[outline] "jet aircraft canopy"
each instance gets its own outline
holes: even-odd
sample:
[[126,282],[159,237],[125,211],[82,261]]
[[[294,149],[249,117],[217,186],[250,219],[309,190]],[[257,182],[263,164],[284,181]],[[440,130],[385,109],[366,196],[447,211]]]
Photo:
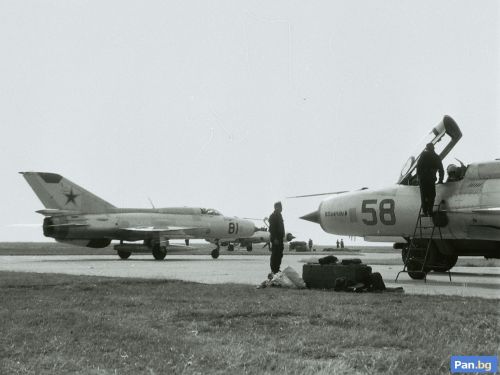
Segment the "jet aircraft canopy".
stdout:
[[218,211],[214,209],[210,208],[201,208],[201,214],[204,215],[221,216],[222,214]]
[[421,142],[405,163],[402,169],[397,183],[404,185],[417,185],[418,183],[416,171],[417,162],[427,143],[433,143],[435,146],[435,150],[442,160],[445,158],[462,136],[462,134],[456,122],[449,116],[444,116],[443,120],[435,127],[431,131]]

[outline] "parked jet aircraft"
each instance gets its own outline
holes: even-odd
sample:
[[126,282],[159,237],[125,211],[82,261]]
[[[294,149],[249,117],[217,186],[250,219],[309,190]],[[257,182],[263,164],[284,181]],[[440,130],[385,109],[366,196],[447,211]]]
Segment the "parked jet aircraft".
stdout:
[[[264,243],[263,249],[267,246],[270,250],[270,234],[268,229],[269,225],[268,218],[266,217],[261,220],[265,223],[265,227],[257,228],[257,231],[250,237],[245,238],[245,237],[238,238],[237,240],[232,243],[228,244],[228,251],[234,251],[234,245],[238,244],[241,247],[246,247],[247,251],[252,251],[253,247],[253,244]],[[286,232],[283,240],[285,243],[291,241],[296,237],[291,234],[292,233]],[[251,219],[254,220],[260,220],[258,219]]]
[[[227,244],[228,248],[228,251],[233,251],[235,245],[239,245],[241,247],[246,247],[247,251],[252,251],[254,244],[264,243],[263,248],[270,245],[270,234],[267,228],[263,227],[258,229],[251,237],[245,237],[239,238],[232,242]],[[287,232],[284,238],[284,242],[289,242],[295,238],[291,233]]]
[[[404,166],[396,185],[380,190],[363,189],[351,192],[326,193],[337,194],[322,201],[317,210],[300,218],[320,224],[324,231],[339,235],[360,236],[369,241],[387,241],[395,242],[394,247],[402,250],[402,256],[411,278],[422,279],[428,271],[446,271],[452,268],[456,263],[458,256],[483,256],[487,258],[500,258],[500,159],[492,161],[473,163],[466,167],[453,165],[448,167],[448,180],[443,184],[438,184],[436,190],[436,212],[432,218],[421,217],[421,225],[417,226],[421,201],[416,170],[416,165],[425,144],[429,142],[434,143],[439,157],[443,160],[462,136],[460,129],[451,117],[445,116],[441,122],[432,130],[419,148],[410,157]],[[413,251],[411,262],[407,262],[412,241],[412,248],[429,249],[430,256],[426,258],[425,251]]]
[[[206,239],[216,244],[216,248],[211,252],[212,258],[218,258],[220,247],[219,243],[225,241],[234,241],[237,237],[251,237],[256,229],[251,221],[237,218],[223,216],[218,210],[194,207],[155,208],[151,209],[133,208],[118,208],[98,197],[58,174],[39,172],[20,172],[46,208],[36,212],[46,216],[43,222],[43,231],[45,236],[54,238],[59,242],[94,248],[103,248],[109,245],[112,240],[120,240],[120,244],[114,247],[121,259],[126,259],[134,252],[151,252],[156,260],[165,259],[170,239],[184,239],[187,246],[189,239]],[[143,241],[143,244],[123,243],[126,241]]]

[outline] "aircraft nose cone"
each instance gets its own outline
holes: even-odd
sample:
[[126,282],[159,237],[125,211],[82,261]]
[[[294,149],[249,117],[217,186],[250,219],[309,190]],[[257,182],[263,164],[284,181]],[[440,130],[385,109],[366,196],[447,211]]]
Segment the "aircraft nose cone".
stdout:
[[320,214],[318,210],[314,211],[299,218],[301,219],[309,221],[320,224]]

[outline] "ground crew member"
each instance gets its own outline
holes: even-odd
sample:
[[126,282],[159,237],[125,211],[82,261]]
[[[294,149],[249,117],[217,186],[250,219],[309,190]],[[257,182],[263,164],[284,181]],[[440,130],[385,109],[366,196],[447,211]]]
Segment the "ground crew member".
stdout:
[[309,251],[312,251],[313,243],[312,239],[309,239],[308,243]]
[[340,241],[340,246],[343,250],[344,246],[344,243],[342,238]]
[[435,197],[436,195],[435,187],[436,177],[436,172],[439,172],[439,183],[442,184],[444,176],[444,171],[441,159],[434,151],[434,146],[432,143],[428,143],[425,149],[422,153],[417,163],[417,173],[420,186],[421,202],[422,212],[424,216],[432,216]]
[[278,273],[280,270],[281,261],[283,256],[283,252],[284,246],[283,241],[285,233],[283,220],[281,212],[282,212],[282,206],[281,202],[276,202],[274,205],[274,212],[270,215],[269,220],[269,227],[271,246],[271,253],[270,264],[271,272],[274,274]]

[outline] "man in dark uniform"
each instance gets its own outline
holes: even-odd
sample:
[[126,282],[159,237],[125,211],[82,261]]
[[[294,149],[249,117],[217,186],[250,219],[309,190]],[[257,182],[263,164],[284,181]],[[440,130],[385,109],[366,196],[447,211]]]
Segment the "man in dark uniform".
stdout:
[[274,274],[279,272],[283,253],[284,246],[283,241],[285,233],[283,219],[281,214],[282,210],[282,206],[281,202],[276,202],[274,205],[274,212],[270,215],[269,220],[269,224],[270,240],[272,245],[270,262],[271,272]]
[[434,151],[434,146],[432,143],[428,143],[425,149],[422,153],[417,163],[417,173],[420,185],[421,203],[422,211],[424,216],[432,216],[435,197],[436,195],[435,185],[436,179],[436,172],[439,172],[439,183],[443,184],[444,171],[441,159]]

